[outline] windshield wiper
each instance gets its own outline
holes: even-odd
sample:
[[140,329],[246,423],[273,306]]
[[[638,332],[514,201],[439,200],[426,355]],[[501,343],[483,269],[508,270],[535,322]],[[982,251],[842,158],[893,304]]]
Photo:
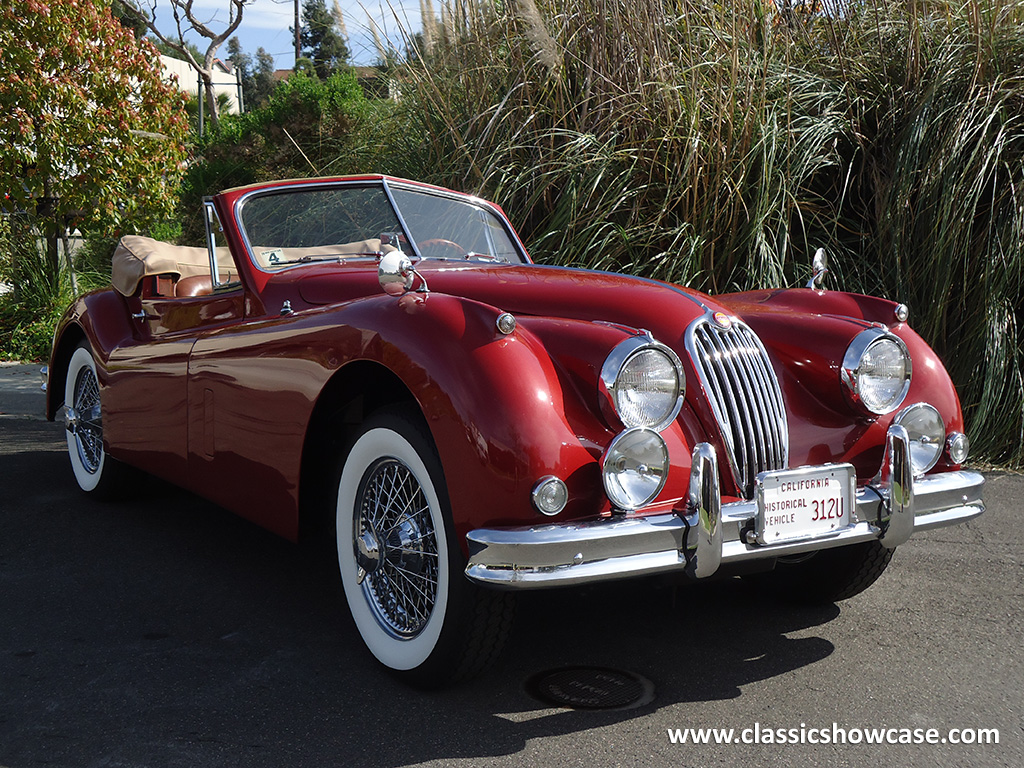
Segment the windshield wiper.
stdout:
[[270,267],[285,265],[302,264],[318,262],[335,262],[341,264],[345,263],[346,259],[356,257],[369,257],[380,258],[381,252],[357,252],[355,253],[348,253],[331,255],[303,256],[296,259],[286,259],[272,258],[267,261]]

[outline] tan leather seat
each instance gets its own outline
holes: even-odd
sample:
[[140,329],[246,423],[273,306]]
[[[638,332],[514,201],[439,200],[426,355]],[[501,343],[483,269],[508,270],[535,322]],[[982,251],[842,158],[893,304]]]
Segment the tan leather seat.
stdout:
[[179,280],[176,285],[175,292],[175,296],[179,298],[186,297],[194,297],[212,294],[212,282],[210,276],[206,275],[196,275],[198,276],[185,277]]

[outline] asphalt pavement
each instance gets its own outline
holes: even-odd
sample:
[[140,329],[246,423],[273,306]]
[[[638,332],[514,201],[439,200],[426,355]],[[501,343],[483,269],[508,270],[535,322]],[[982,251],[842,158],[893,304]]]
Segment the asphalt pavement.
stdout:
[[[986,515],[963,526],[918,534],[897,552],[889,569],[868,592],[834,606],[799,608],[733,580],[693,587],[646,581],[524,595],[510,645],[499,663],[481,678],[451,690],[426,694],[406,688],[381,670],[362,647],[339,592],[306,552],[183,491],[152,480],[127,501],[103,505],[80,494],[70,473],[61,425],[42,421],[37,368],[0,368],[0,766],[134,767],[527,766],[1024,766],[1023,532],[1018,520],[1024,476],[990,473]],[[654,701],[636,709],[606,712],[552,708],[531,697],[525,682],[539,672],[571,665],[594,665],[635,672],[654,683]],[[734,729],[734,739],[773,736],[774,744],[672,744],[671,729]],[[867,744],[862,728],[906,729],[908,739],[935,729],[937,744]],[[953,744],[950,729],[999,729],[999,744]],[[779,730],[788,743],[843,731],[846,744],[777,743]]]
[[7,362],[0,362],[0,418],[44,419],[45,395],[41,390],[42,378],[40,373],[43,363],[29,364]]

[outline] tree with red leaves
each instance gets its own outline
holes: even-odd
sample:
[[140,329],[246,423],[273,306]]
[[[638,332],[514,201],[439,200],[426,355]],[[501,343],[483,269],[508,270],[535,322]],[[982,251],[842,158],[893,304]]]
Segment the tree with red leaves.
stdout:
[[71,221],[111,231],[130,230],[140,218],[164,217],[171,211],[186,156],[187,121],[182,93],[164,80],[156,49],[111,17],[109,0],[23,0],[15,6],[6,3],[0,12],[0,101],[0,203],[4,210],[38,213],[50,241],[52,267],[57,268],[57,242]]

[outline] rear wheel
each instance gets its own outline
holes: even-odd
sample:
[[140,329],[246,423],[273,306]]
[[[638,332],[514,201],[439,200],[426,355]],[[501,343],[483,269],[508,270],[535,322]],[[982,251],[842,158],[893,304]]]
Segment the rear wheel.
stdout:
[[819,551],[809,556],[788,560],[780,558],[773,571],[749,577],[783,599],[804,603],[828,603],[848,599],[866,590],[880,577],[887,567],[895,550],[886,548],[876,541]]
[[65,382],[64,414],[68,452],[75,479],[82,490],[98,498],[109,499],[119,497],[124,493],[130,479],[128,468],[106,454],[103,437],[103,418],[100,399],[99,383],[94,358],[87,342],[82,342],[75,350],[69,362]]
[[432,688],[467,677],[483,669],[498,655],[511,626],[514,604],[511,594],[484,592],[468,581],[463,574],[464,560],[454,532],[441,465],[429,436],[413,412],[387,409],[369,418],[347,452],[337,487],[336,534],[340,576],[353,619],[366,646],[383,665],[410,683]]

